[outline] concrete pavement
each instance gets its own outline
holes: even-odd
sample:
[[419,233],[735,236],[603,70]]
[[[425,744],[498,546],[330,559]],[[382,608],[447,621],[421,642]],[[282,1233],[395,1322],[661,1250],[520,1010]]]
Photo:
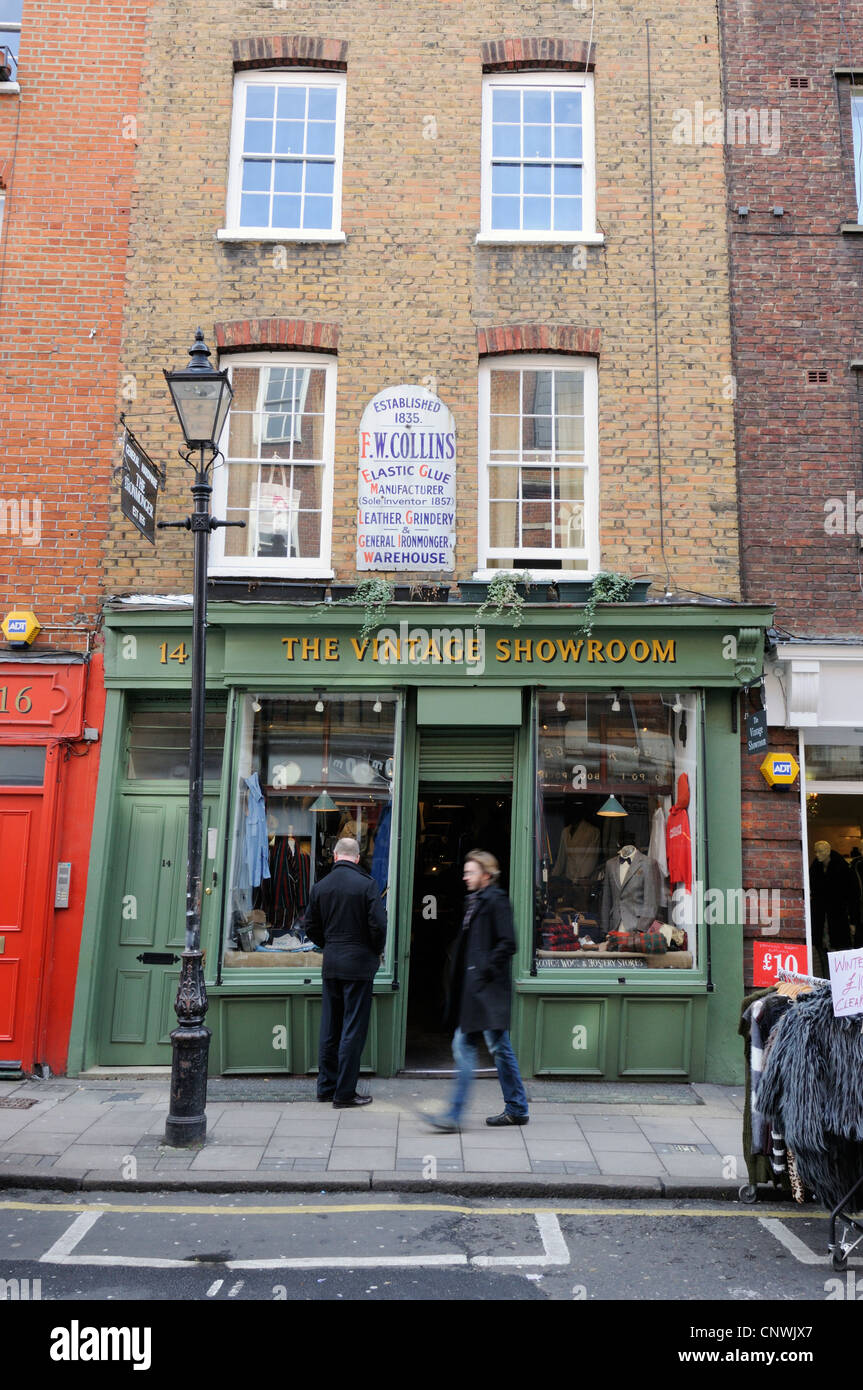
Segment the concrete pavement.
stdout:
[[636,1086],[532,1081],[526,1084],[532,1110],[527,1127],[486,1127],[484,1118],[503,1109],[497,1080],[477,1079],[461,1135],[432,1132],[418,1117],[419,1110],[442,1112],[449,1089],[448,1079],[362,1079],[360,1088],[374,1095],[374,1104],[357,1110],[336,1110],[315,1100],[312,1078],[216,1078],[210,1082],[207,1143],[197,1151],[168,1148],[162,1143],[170,1082],[168,1076],[0,1081],[0,1186],[130,1190],[439,1191],[469,1194],[657,1197],[716,1196],[734,1199],[747,1178],[742,1152],[743,1087],[690,1084]]

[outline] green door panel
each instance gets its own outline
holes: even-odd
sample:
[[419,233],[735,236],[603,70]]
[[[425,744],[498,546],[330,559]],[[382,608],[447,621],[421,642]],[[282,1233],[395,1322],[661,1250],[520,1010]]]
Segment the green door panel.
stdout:
[[167,806],[150,798],[142,803],[123,804],[123,822],[122,827],[124,868],[119,893],[114,892],[107,911],[111,917],[116,913],[120,920],[119,942],[124,945],[153,948],[157,926]]
[[[174,1006],[179,976],[179,962],[155,963],[138,960],[142,954],[155,952],[178,957],[184,948],[188,809],[187,796],[168,791],[136,792],[118,797],[117,869],[106,893],[104,1000],[99,1063],[103,1065],[168,1065],[171,1061],[170,1033],[176,1025]],[[211,886],[213,863],[206,858],[206,835],[213,816],[214,798],[206,798],[204,807],[204,886]],[[206,935],[211,915],[216,911],[218,893],[202,897],[202,935]]]
[[288,997],[271,996],[251,999],[223,998],[221,1002],[218,1047],[223,1072],[292,1072],[291,1013],[295,1002]]
[[564,1074],[590,1076],[605,1075],[609,1001],[605,999],[561,999],[539,999],[537,1007],[535,1043],[536,1048],[534,1070],[536,1074]]
[[619,1072],[621,1076],[688,1076],[691,1072],[693,1000],[689,999],[628,998],[621,1001],[621,1018],[619,1042]]
[[[308,1071],[316,1071],[320,1028],[321,1008],[321,998],[310,998],[305,1001],[304,1036],[305,1055],[309,1061]],[[368,1034],[361,1059],[361,1071],[378,1071],[378,1011],[380,1006],[378,999],[373,998]]]

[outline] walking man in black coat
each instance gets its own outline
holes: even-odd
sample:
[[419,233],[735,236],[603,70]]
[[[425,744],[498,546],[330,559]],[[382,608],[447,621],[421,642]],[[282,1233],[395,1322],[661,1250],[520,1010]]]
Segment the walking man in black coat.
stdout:
[[376,883],[359,865],[360,850],[357,840],[343,837],[335,846],[333,870],[312,888],[304,923],[307,935],[323,952],[323,989],[317,1088],[318,1101],[332,1100],[334,1108],[346,1108],[370,1104],[373,1097],[355,1092],[370,1017],[374,977],[386,940],[386,916]]
[[453,1053],[456,1065],[456,1078],[448,1112],[439,1117],[423,1116],[434,1128],[443,1132],[458,1132],[476,1070],[478,1041],[483,1037],[495,1064],[505,1103],[504,1112],[486,1119],[487,1126],[527,1125],[528,1121],[528,1101],[509,1036],[511,1004],[511,958],[516,949],[511,903],[497,883],[500,873],[498,862],[492,854],[474,849],[465,862],[463,878],[468,890],[462,929],[457,940],[451,969],[448,1021],[455,1026]]

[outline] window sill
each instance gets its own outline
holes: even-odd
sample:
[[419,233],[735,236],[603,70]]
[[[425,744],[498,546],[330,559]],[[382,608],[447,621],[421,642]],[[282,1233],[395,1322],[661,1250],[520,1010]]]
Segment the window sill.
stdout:
[[207,579],[264,580],[290,580],[300,582],[308,580],[330,581],[334,579],[334,572],[325,566],[316,566],[309,564],[297,569],[287,569],[283,566],[270,566],[264,567],[251,561],[234,565],[208,566]]
[[863,235],[863,224],[857,223],[844,223],[840,225],[840,231],[843,235],[847,234],[854,235]]
[[19,82],[5,81],[0,83],[0,96],[7,95],[15,95],[20,93],[21,88]]
[[568,234],[560,233],[509,234],[498,232],[481,232],[475,236],[475,243],[481,245],[519,245],[523,246],[542,245],[603,245],[606,238],[603,233],[590,233],[584,232]]
[[320,232],[253,230],[247,229],[219,229],[216,233],[216,238],[221,241],[238,243],[247,242],[260,242],[283,243],[293,242],[314,244],[319,243],[341,243],[346,241],[345,232]]
[[543,570],[539,568],[529,568],[525,571],[517,571],[510,569],[493,569],[479,570],[473,573],[471,577],[473,581],[486,582],[502,574],[527,573],[531,580],[546,584],[551,583],[579,583],[592,584],[595,574],[585,571],[561,570]]

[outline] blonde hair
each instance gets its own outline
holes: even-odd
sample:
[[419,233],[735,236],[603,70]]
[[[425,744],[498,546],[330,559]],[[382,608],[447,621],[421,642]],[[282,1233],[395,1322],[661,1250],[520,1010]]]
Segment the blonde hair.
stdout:
[[494,883],[500,876],[500,867],[497,859],[489,852],[477,849],[466,854],[465,863],[471,861],[476,863],[483,872],[487,874]]

